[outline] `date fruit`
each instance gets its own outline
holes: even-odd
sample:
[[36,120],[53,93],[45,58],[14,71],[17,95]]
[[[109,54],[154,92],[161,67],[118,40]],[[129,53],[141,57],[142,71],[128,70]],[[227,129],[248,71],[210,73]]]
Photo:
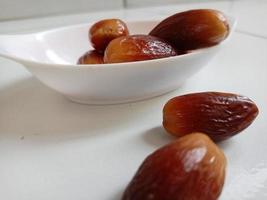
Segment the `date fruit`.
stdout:
[[177,51],[169,44],[162,40],[156,37],[147,35],[132,35],[130,36],[126,36],[117,38],[110,42],[105,52],[104,59],[104,63],[116,63],[127,62],[147,60],[173,56],[177,55]]
[[142,164],[123,194],[122,200],[217,200],[223,188],[225,177],[226,159],[223,152],[211,141],[209,137],[201,133],[192,133],[181,138],[159,149],[147,157]]
[[94,50],[92,50],[87,52],[82,56],[80,57],[77,63],[78,64],[102,64],[104,63],[103,59],[103,55]]
[[106,19],[100,21],[96,23],[90,28],[89,33],[89,38],[93,47],[99,52],[102,53],[104,52],[109,42],[118,37],[123,36],[129,35],[129,31],[126,24],[121,20],[119,19]]
[[246,128],[251,124],[258,114],[258,109],[254,102],[253,102],[247,97],[235,94],[214,92],[204,92],[202,93],[194,93],[176,97],[168,101],[163,108],[163,125],[167,132],[175,136],[181,136],[195,132],[202,132],[206,134],[215,141],[219,141],[224,140],[240,132]]
[[228,36],[229,32],[229,26],[226,18],[220,11],[209,9],[199,9],[197,10],[191,10],[175,14],[167,18],[158,24],[149,34],[163,39],[167,41],[179,50],[192,50],[211,46],[217,44],[223,40]]

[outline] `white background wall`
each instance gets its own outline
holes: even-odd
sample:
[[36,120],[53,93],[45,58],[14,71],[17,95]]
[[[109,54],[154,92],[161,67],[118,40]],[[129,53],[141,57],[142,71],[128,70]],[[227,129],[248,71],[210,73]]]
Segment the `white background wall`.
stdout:
[[[24,18],[37,17],[51,15],[65,14],[69,13],[90,12],[99,10],[110,9],[120,9],[124,7],[130,8],[135,7],[147,6],[164,5],[172,3],[189,2],[201,2],[206,0],[0,0],[0,21],[7,20],[21,19]],[[212,1],[217,1],[215,0],[209,0]]]
[[159,5],[163,5],[177,3],[190,3],[195,2],[212,1],[221,1],[219,0],[126,0],[126,6],[129,7],[136,7],[149,6],[153,5],[154,6]]
[[83,12],[87,12],[106,9],[117,9],[123,7],[123,0],[0,0],[0,20],[8,20],[21,18],[25,18],[43,16],[54,14],[74,13]]

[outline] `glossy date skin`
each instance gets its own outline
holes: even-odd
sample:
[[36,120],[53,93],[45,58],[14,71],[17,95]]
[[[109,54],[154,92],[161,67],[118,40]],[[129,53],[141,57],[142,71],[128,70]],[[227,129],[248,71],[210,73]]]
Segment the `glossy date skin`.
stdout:
[[89,38],[93,47],[100,53],[104,52],[107,46],[113,39],[123,36],[129,35],[129,31],[126,24],[121,20],[119,19],[106,19],[100,21],[96,23],[90,28],[89,33]]
[[167,41],[179,50],[192,50],[212,46],[217,44],[224,40],[228,36],[229,32],[229,26],[226,18],[220,11],[209,9],[199,9],[197,10],[191,10],[175,14],[167,18],[158,24],[149,34],[163,39]]
[[81,65],[84,64],[102,64],[104,63],[103,59],[103,55],[94,50],[92,50],[87,52],[79,58],[77,64]]
[[147,157],[142,164],[123,194],[122,200],[217,200],[223,188],[225,177],[226,159],[223,152],[205,135],[200,133],[194,133],[185,136],[159,149]]
[[258,114],[258,109],[255,103],[248,98],[244,96],[229,93],[211,92],[204,92],[200,93],[194,93],[176,97],[168,101],[163,108],[163,127],[171,134],[178,137],[195,132],[201,132],[205,133],[215,141],[221,141],[237,134],[249,126],[254,120]]
[[169,44],[161,39],[153,36],[145,35],[133,35],[127,36],[117,38],[110,42],[105,52],[104,59],[104,63],[115,63],[128,62],[148,60],[167,57],[174,56],[178,55],[177,51]]

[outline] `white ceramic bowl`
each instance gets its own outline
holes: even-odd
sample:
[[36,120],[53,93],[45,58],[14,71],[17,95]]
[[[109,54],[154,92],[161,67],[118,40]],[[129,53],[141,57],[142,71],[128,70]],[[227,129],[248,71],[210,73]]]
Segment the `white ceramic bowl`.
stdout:
[[[149,98],[163,94],[178,88],[183,82],[198,71],[209,62],[209,61],[218,51],[227,40],[218,45],[208,48],[197,50],[191,53],[179,56],[153,60],[136,62],[115,64],[93,65],[75,65],[79,57],[87,51],[92,48],[88,41],[88,30],[91,24],[82,24],[36,33],[24,35],[0,35],[0,55],[4,57],[9,58],[24,65],[30,72],[46,85],[61,93],[73,101],[81,103],[92,104],[112,104],[130,102]],[[160,21],[133,21],[127,23],[132,34],[146,34]],[[232,33],[235,22],[234,18],[228,17]]]

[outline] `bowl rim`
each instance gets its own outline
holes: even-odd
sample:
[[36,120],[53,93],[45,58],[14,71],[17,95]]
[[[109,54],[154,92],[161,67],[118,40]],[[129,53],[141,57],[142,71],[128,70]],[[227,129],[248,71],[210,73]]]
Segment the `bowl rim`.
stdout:
[[[143,65],[144,64],[150,63],[152,64],[158,62],[172,61],[174,60],[181,59],[193,56],[199,54],[203,52],[209,51],[219,47],[225,44],[229,39],[233,33],[236,26],[237,21],[235,17],[225,14],[226,17],[229,23],[229,33],[227,37],[221,42],[215,45],[207,47],[194,50],[188,53],[174,56],[147,60],[128,62],[117,63],[95,64],[73,64],[65,63],[67,64],[41,62],[30,60],[18,57],[17,56],[1,55],[2,56],[20,63],[37,67],[52,67],[56,68],[77,69],[94,69],[117,68],[129,66]],[[65,26],[60,27],[42,31],[38,32],[35,32],[27,34],[20,34],[0,35],[1,36],[8,36],[14,37],[39,35],[52,34],[55,32],[77,27],[82,27],[89,24],[89,25],[94,22],[88,23],[83,23]],[[124,20],[128,23],[149,23],[153,22],[158,23],[162,20],[159,19],[153,19],[149,20]]]

